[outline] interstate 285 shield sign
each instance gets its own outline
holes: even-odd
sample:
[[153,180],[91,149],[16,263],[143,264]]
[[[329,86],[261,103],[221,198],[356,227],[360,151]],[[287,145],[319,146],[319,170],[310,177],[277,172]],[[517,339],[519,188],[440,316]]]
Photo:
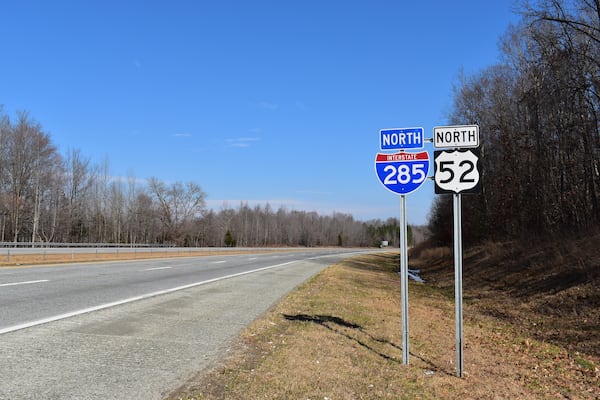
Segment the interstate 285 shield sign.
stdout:
[[426,151],[414,153],[410,152],[401,151],[394,154],[377,153],[375,161],[375,170],[380,181],[385,188],[394,193],[402,195],[408,194],[419,188],[425,181],[428,175],[429,169],[429,156]]

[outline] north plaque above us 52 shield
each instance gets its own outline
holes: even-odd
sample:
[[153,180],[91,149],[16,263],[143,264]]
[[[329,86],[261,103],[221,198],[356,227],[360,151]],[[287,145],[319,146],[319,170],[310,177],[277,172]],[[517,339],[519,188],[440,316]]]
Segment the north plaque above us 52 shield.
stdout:
[[438,149],[443,148],[475,148],[479,147],[479,125],[456,125],[454,126],[442,126],[434,127],[433,132],[433,140],[434,148]]

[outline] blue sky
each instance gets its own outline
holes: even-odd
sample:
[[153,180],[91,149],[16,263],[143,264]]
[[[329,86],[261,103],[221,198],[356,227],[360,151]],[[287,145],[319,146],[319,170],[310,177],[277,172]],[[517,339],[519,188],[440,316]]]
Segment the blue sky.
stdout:
[[[0,64],[0,103],[9,115],[24,109],[43,126],[63,154],[68,149],[78,149],[97,164],[108,158],[113,176],[156,177],[167,182],[195,181],[206,191],[209,206],[218,209],[225,203],[235,208],[242,201],[328,214],[334,211],[349,213],[360,219],[399,217],[399,198],[381,186],[373,170],[380,129],[421,126],[429,135],[435,125],[444,125],[452,102],[452,88],[461,69],[470,74],[499,61],[498,41],[510,23],[517,21],[512,0],[400,1],[94,1],[1,1],[2,60]],[[407,197],[408,221],[413,224],[425,224],[434,193],[433,183],[429,182]]]

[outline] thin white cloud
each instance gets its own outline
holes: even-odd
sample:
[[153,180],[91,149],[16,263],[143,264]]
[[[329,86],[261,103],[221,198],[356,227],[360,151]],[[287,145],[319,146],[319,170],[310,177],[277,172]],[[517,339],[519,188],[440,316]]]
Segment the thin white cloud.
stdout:
[[280,208],[293,209],[301,208],[304,202],[298,200],[288,199],[215,199],[213,200],[209,199],[205,201],[208,208],[217,211],[223,209],[231,209],[229,208],[237,209],[242,204],[246,204],[250,207],[254,207],[258,205],[264,208],[268,203],[272,210],[276,210]]
[[132,175],[130,176],[111,175],[107,177],[109,183],[116,183],[127,184],[134,183],[137,185],[144,186],[148,184],[148,179],[144,178],[138,178]]
[[259,109],[271,111],[277,110],[279,107],[279,105],[278,104],[266,101],[261,101],[256,104],[256,105]]
[[192,134],[188,133],[176,133],[178,134],[173,134],[172,137],[184,138],[187,137],[192,137]]
[[298,190],[294,192],[300,194],[305,195],[331,195],[334,193],[327,191],[312,190],[308,189],[310,190]]
[[226,141],[228,145],[228,146],[233,147],[244,148],[249,147],[254,143],[260,140],[260,138],[256,137],[241,137],[239,138],[235,138],[227,139]]
[[327,216],[339,213],[352,215],[355,220],[365,221],[375,219],[380,219],[384,220],[392,216],[397,212],[396,208],[391,208],[387,210],[362,204],[349,204],[345,206],[324,202],[318,202],[295,199],[208,199],[206,202],[207,208],[216,212],[226,209],[238,209],[242,204],[252,208],[258,205],[264,208],[268,203],[272,211],[276,211],[281,208],[291,211],[317,212],[320,216]]

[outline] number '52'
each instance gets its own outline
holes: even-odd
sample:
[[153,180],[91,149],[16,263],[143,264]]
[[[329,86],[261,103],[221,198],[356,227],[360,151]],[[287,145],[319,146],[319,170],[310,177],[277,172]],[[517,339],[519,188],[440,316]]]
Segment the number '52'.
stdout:
[[399,164],[398,166],[392,165],[388,165],[382,170],[387,174],[384,180],[384,185],[406,184],[410,183],[417,184],[423,182],[426,178],[426,174],[424,170],[425,165],[420,163],[412,163],[411,167],[406,164]]
[[[470,183],[475,182],[475,179],[469,178],[466,176],[475,170],[475,166],[470,160],[464,160],[458,164],[459,168],[466,166],[465,171],[460,175],[459,180],[460,183]],[[440,184],[445,184],[450,182],[454,180],[455,176],[454,165],[454,161],[443,161],[439,163],[441,173],[450,173],[447,179],[440,180]]]

